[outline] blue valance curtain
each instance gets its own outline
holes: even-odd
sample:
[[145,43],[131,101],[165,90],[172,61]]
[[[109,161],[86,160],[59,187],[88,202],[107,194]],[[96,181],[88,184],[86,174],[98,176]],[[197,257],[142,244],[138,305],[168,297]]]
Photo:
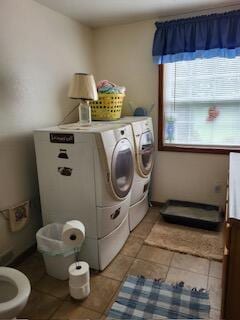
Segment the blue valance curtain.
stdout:
[[153,47],[152,51],[154,63],[159,64],[187,60],[193,60],[197,58],[205,58],[220,57],[233,58],[240,55],[240,10],[219,14],[205,15],[192,18],[182,19],[164,22],[156,22],[156,30],[154,38]]

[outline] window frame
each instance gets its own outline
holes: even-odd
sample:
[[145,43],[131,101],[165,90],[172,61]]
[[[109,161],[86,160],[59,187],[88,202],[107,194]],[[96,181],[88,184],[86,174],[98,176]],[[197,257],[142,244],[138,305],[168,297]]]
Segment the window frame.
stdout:
[[161,151],[185,152],[196,153],[222,154],[228,154],[231,152],[240,152],[240,146],[237,148],[230,148],[232,147],[226,148],[205,147],[191,146],[178,146],[172,145],[174,146],[169,146],[164,145],[164,101],[163,97],[164,91],[164,65],[160,63],[158,70],[158,125],[158,150]]

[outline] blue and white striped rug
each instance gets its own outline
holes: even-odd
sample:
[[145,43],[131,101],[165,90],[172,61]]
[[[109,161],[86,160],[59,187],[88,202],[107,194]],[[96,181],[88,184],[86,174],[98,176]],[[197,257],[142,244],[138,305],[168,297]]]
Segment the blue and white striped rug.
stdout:
[[133,320],[152,319],[205,319],[209,318],[210,305],[209,302],[209,294],[202,289],[198,290],[196,288],[190,289],[185,287],[183,282],[173,285],[160,280],[145,279],[144,277],[128,276],[121,289],[116,300],[109,311],[107,319],[129,319]]

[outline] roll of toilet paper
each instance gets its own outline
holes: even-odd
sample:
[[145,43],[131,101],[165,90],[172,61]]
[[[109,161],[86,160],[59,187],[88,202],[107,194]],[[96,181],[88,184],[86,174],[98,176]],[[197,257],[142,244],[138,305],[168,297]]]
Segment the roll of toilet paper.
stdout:
[[90,285],[88,282],[86,285],[79,287],[72,287],[70,284],[69,287],[70,294],[74,299],[81,300],[87,297],[90,293]]
[[87,263],[83,261],[79,261],[81,262],[73,263],[69,268],[69,285],[73,287],[80,287],[89,283],[90,278],[89,267],[88,263]]
[[85,229],[84,224],[77,220],[73,220],[65,223],[64,227],[63,225],[62,237],[62,241],[63,241],[65,245],[75,247],[79,247],[82,243],[85,238]]

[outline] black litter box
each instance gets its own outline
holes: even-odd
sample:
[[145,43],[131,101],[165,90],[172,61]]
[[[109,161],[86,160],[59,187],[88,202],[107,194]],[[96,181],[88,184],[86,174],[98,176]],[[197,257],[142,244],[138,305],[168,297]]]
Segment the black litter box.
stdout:
[[185,225],[188,226],[206,229],[213,230],[217,229],[222,221],[222,214],[218,206],[209,205],[205,204],[195,203],[184,201],[172,200],[168,200],[163,206],[160,210],[160,214],[161,214],[165,221],[172,223]]

